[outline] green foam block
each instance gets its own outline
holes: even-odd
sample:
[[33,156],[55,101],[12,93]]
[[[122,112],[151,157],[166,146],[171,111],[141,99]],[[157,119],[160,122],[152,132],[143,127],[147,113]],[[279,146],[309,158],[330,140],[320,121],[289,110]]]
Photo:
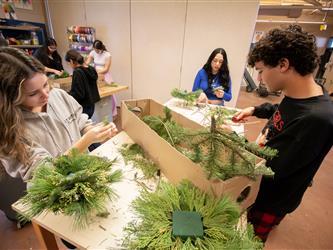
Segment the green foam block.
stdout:
[[203,236],[203,225],[200,214],[196,212],[186,211],[174,211],[172,216],[172,220],[173,224],[172,227],[172,232],[173,236],[178,237],[182,237],[180,238],[185,239],[189,237],[194,238],[200,237],[201,239]]

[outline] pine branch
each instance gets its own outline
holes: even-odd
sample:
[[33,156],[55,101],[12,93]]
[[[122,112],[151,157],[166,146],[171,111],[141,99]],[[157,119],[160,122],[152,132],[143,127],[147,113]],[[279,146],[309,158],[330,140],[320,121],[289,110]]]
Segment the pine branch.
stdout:
[[266,146],[267,147],[262,148],[258,145],[254,143],[250,143],[245,141],[247,140],[243,137],[241,137],[234,133],[226,133],[220,130],[218,132],[221,136],[226,138],[228,139],[239,146],[243,147],[243,148],[257,156],[261,158],[267,159],[271,159],[277,156],[278,151],[275,149],[270,148]]
[[225,124],[226,119],[227,120],[230,120],[237,111],[236,110],[228,109],[224,107],[209,107],[209,109],[208,111],[205,115],[205,119],[211,119],[211,117],[214,117],[216,125],[217,126]]
[[171,95],[176,98],[181,99],[185,101],[186,106],[193,106],[196,102],[200,95],[203,91],[200,89],[197,90],[193,92],[188,92],[185,90],[181,90],[176,88],[172,90]]
[[[211,125],[209,130],[205,128],[201,130],[191,131],[182,127],[172,120],[171,113],[165,110],[165,118],[152,116],[146,116],[143,119],[151,128],[174,147],[194,162],[198,163],[206,170],[208,178],[219,178],[223,180],[237,176],[247,176],[250,178],[254,178],[259,175],[273,175],[272,170],[263,165],[256,166],[256,160],[254,155],[266,159],[270,159],[276,155],[277,151],[268,147],[262,148],[255,144],[246,142],[245,138],[241,137],[234,133],[229,133],[217,128],[218,122],[215,116],[211,116]],[[232,154],[232,160],[230,157]]]
[[[195,187],[189,181],[185,181],[176,187],[171,184],[162,182],[154,194],[143,190],[140,196],[133,203],[133,208],[139,220],[131,222],[125,229],[127,233],[124,243],[124,246],[130,249],[215,249],[232,249],[227,246],[247,246],[254,249],[259,249],[263,247],[261,243],[253,237],[253,230],[250,226],[243,231],[238,231],[235,229],[240,215],[238,207],[226,197],[217,199],[207,194]],[[188,237],[184,239],[172,235],[172,225],[173,227],[172,214],[176,211],[193,211],[200,214],[202,221],[204,230],[204,234],[203,238],[195,237]]]
[[143,117],[143,121],[152,129],[157,133],[164,139],[170,143],[173,147],[175,147],[181,143],[185,138],[185,129],[177,124],[177,123],[171,120],[171,110],[166,107],[164,110],[165,117],[164,118],[159,116],[147,116]]
[[137,144],[124,144],[120,150],[120,152],[122,155],[124,159],[126,164],[129,162],[133,163],[134,166],[140,169],[143,173],[145,178],[148,179],[152,178],[152,177],[156,176],[157,173],[159,168],[154,162],[146,157],[143,149]]
[[30,182],[31,186],[27,191],[27,194],[22,198],[23,204],[27,205],[27,209],[23,214],[29,219],[44,212],[62,213],[66,215],[74,217],[74,228],[78,229],[87,226],[90,216],[97,212],[106,212],[105,206],[107,199],[113,200],[118,196],[109,185],[120,180],[122,175],[121,170],[111,171],[114,162],[107,159],[85,154],[80,154],[77,150],[73,150],[69,155],[64,155],[54,159],[49,159],[40,164],[34,172],[34,176]]

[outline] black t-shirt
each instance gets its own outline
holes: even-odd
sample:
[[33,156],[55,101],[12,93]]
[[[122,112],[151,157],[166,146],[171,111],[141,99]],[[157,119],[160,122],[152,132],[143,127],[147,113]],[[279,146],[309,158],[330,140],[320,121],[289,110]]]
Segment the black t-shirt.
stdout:
[[260,118],[267,118],[269,120],[263,131],[264,133],[268,128],[267,141],[266,145],[279,151],[278,156],[267,162],[267,164],[275,173],[273,178],[263,176],[261,183],[259,192],[254,206],[259,210],[276,214],[281,215],[294,211],[301,202],[303,195],[321,164],[324,158],[331,148],[333,143],[333,104],[326,92],[324,95],[303,99],[296,99],[285,97],[279,105],[274,105],[266,103],[255,108],[254,115]]

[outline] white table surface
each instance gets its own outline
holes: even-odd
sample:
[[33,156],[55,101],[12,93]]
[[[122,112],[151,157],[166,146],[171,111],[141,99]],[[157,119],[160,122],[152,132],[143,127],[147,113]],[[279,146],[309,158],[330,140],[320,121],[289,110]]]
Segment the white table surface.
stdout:
[[[126,165],[117,149],[124,143],[134,143],[124,131],[120,133],[93,151],[92,154],[102,156],[111,159],[118,157],[119,160],[113,169],[122,169],[124,177],[122,181],[112,184],[112,187],[118,195],[118,199],[107,204],[108,211],[110,214],[107,218],[93,217],[88,227],[82,230],[75,230],[73,227],[73,218],[60,214],[56,215],[52,213],[43,214],[34,218],[33,221],[59,237],[66,240],[82,249],[122,249],[122,243],[125,235],[123,229],[127,224],[136,218],[130,208],[131,203],[139,194],[142,187],[135,179],[135,174],[137,179],[143,177],[142,172],[138,169],[131,166],[133,165]],[[156,189],[157,180],[144,181],[140,180],[142,182],[152,190]],[[13,206],[17,211],[22,211],[22,205],[17,203]]]
[[[206,117],[207,112],[209,111],[209,107],[219,107],[223,108],[230,109],[230,108],[222,106],[212,105],[209,104],[205,107],[199,107],[195,106],[191,107],[185,107],[182,105],[183,101],[179,99],[175,98],[171,98],[171,99],[167,101],[164,105],[171,109],[173,111],[183,115],[184,116],[191,120],[196,122],[201,125],[206,127],[211,125],[210,124],[210,119]],[[244,135],[244,125],[242,124],[236,124],[231,126],[232,130],[236,132],[236,133],[240,135]]]

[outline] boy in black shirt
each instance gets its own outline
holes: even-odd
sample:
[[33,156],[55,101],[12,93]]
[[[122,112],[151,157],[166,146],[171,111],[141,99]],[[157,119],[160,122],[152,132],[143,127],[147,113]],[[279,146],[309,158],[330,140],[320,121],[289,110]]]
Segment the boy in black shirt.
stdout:
[[269,233],[275,225],[278,225],[285,215],[294,211],[299,205],[306,190],[324,158],[331,148],[333,143],[333,105],[324,89],[314,81],[313,73],[318,63],[315,37],[305,32],[297,25],[293,25],[285,29],[273,29],[265,37],[260,40],[250,52],[248,61],[250,66],[254,67],[259,71],[258,80],[264,82],[271,91],[282,90],[285,96],[279,106],[266,103],[260,106],[247,108],[237,113],[234,118],[235,121],[240,121],[249,116],[255,116],[259,118],[270,119],[262,132],[259,143],[278,150],[278,156],[266,163],[275,173],[273,178],[263,176],[259,192],[255,202],[248,212],[248,220],[254,225],[255,233],[265,242]]

